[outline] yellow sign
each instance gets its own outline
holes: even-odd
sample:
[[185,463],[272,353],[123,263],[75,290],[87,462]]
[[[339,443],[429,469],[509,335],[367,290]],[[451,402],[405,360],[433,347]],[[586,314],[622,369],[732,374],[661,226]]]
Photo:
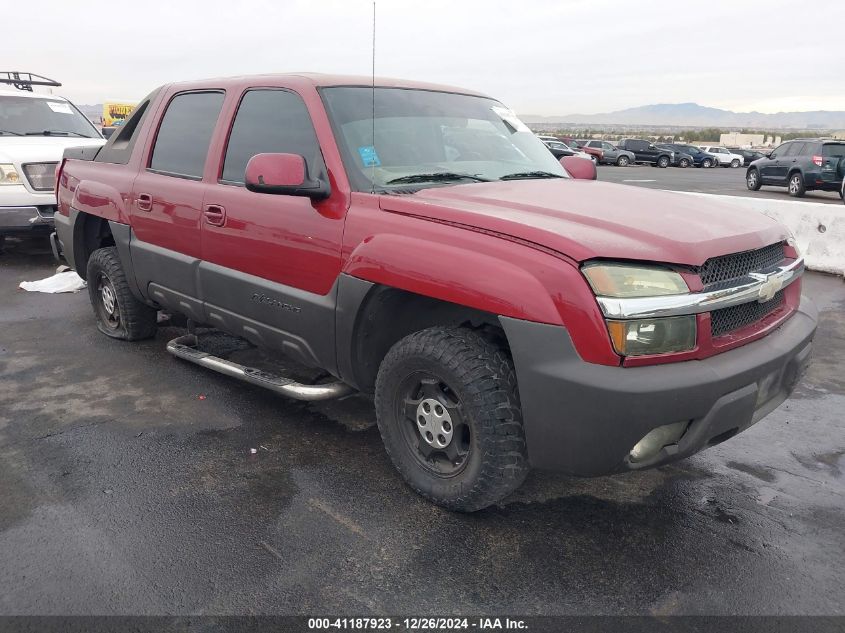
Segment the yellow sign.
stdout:
[[103,127],[112,127],[121,126],[129,116],[137,104],[112,102],[107,102],[103,104]]

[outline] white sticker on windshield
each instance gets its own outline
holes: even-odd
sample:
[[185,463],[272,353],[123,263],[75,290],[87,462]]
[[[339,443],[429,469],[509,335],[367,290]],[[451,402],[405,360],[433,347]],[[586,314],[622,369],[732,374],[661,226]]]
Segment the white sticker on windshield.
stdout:
[[517,116],[513,111],[505,107],[499,106],[492,106],[491,108],[501,119],[512,127],[517,132],[530,132],[530,130]]
[[60,113],[69,114],[73,113],[69,104],[65,102],[53,102],[47,101],[47,104],[53,112]]

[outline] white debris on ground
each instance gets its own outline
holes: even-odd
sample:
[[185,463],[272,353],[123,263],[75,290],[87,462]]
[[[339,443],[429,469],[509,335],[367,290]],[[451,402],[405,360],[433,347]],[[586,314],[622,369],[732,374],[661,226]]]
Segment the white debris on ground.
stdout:
[[50,277],[36,281],[29,282],[25,281],[20,283],[19,287],[24,290],[32,292],[55,293],[59,293],[78,292],[86,287],[86,283],[77,273],[66,266],[59,266],[55,274]]

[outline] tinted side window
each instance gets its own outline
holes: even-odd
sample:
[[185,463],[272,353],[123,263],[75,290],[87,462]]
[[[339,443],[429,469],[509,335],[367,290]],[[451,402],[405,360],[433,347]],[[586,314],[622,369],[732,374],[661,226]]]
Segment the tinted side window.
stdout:
[[225,156],[222,181],[234,183],[243,183],[247,163],[252,156],[261,153],[289,153],[304,156],[310,174],[318,175],[323,172],[322,158],[314,129],[307,108],[299,95],[284,90],[257,89],[246,92],[241,101],[233,124]]
[[632,140],[634,141],[629,141],[629,145],[628,149],[635,151],[643,151],[648,149],[648,144],[646,141],[638,140]]
[[172,99],[161,121],[150,164],[152,170],[166,174],[198,179],[202,176],[210,142],[222,105],[224,97],[222,92],[181,93]]
[[769,158],[776,158],[785,155],[786,151],[790,148],[790,143],[785,143],[778,147],[770,153]]
[[801,155],[806,144],[804,143],[792,143],[788,149],[788,151],[782,156],[794,156]]

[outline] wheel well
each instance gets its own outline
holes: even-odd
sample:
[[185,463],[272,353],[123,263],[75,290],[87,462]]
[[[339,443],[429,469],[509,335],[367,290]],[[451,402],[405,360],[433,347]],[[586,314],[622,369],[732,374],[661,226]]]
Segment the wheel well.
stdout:
[[372,393],[380,364],[392,346],[407,335],[433,326],[467,326],[479,331],[508,350],[506,336],[496,315],[482,311],[393,288],[376,286],[368,294],[357,314],[352,347],[352,363],[355,382],[361,391]]
[[102,218],[85,213],[80,213],[77,218],[74,230],[74,266],[80,275],[84,275],[91,255],[96,249],[116,245],[108,221]]

